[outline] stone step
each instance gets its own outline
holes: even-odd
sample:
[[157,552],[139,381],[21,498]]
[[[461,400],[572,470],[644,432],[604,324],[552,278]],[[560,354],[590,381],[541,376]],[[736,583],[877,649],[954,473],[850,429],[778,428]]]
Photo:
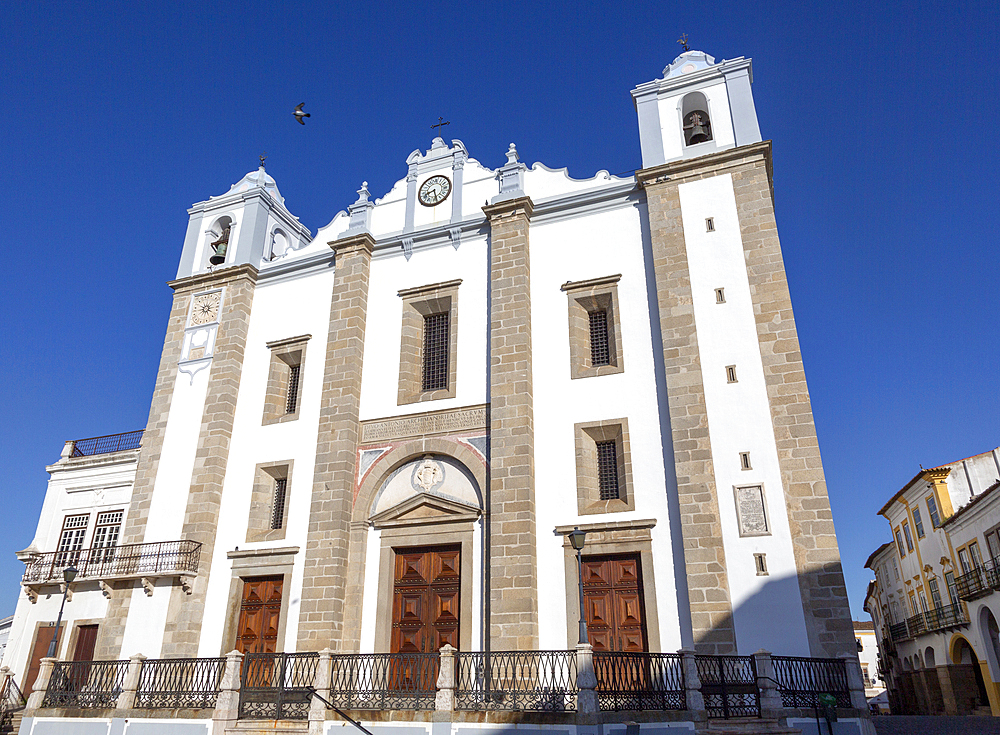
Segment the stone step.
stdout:
[[727,720],[710,720],[705,729],[701,730],[699,735],[801,735],[801,729],[789,727],[780,724],[777,720],[764,718],[735,718]]

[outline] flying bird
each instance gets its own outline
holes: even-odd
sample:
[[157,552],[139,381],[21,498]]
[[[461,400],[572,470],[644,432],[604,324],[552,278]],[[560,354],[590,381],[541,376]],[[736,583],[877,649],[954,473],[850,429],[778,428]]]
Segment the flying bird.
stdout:
[[295,107],[295,111],[293,113],[296,119],[300,124],[305,125],[304,118],[310,117],[311,115],[302,111],[305,103],[301,103]]

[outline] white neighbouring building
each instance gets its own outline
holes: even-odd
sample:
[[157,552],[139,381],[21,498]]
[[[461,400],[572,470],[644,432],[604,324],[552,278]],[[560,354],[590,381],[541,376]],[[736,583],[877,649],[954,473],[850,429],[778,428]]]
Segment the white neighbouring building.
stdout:
[[[72,657],[79,625],[96,625],[93,655],[96,659],[214,657],[233,651],[434,652],[447,642],[462,651],[568,649],[577,643],[579,571],[567,534],[577,527],[587,532],[583,583],[590,639],[596,650],[776,654],[827,658],[856,653],[852,624],[774,217],[770,141],[762,141],[751,92],[750,61],[686,51],[655,80],[634,88],[643,169],[632,176],[571,179],[564,170],[524,164],[512,143],[499,169],[481,164],[460,141],[438,138],[406,159],[404,177],[374,202],[364,184],[356,201],[313,236],[286,207],[276,183],[263,167],[191,209],[148,423],[138,450],[64,458],[55,465],[39,529],[23,556],[29,568],[14,624],[20,642],[3,659],[21,679],[57,609],[64,562],[86,557],[66,611],[60,657]],[[88,480],[63,488],[56,477],[104,457],[127,481]],[[115,544],[130,551],[119,560],[97,544],[97,518],[120,510]]]

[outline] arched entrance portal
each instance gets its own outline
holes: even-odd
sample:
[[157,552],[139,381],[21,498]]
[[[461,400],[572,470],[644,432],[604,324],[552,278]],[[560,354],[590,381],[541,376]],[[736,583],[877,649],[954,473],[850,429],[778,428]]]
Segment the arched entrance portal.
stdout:
[[423,443],[418,454],[400,447],[378,462],[361,488],[355,506],[355,527],[364,526],[364,564],[361,589],[360,651],[391,652],[435,652],[446,643],[465,651],[480,645],[482,585],[482,499],[479,479],[468,466],[471,457],[441,452],[453,447],[439,446],[432,449]]
[[950,669],[952,688],[955,694],[957,709],[957,714],[969,714],[979,707],[990,707],[985,683],[979,663],[979,659],[975,651],[965,638],[957,635],[953,641],[951,655],[953,664]]

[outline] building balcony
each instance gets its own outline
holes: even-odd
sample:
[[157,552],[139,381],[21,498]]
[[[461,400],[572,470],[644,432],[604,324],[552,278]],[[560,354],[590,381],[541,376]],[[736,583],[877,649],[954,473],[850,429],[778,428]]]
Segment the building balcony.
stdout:
[[924,634],[967,624],[969,621],[963,606],[959,604],[933,609],[913,616],[900,623],[890,625],[890,636],[893,641],[902,641],[911,639]]
[[155,580],[164,577],[177,577],[186,591],[190,592],[190,581],[197,575],[202,544],[191,540],[179,540],[153,543],[133,544],[44,553],[26,553],[19,558],[27,565],[21,582],[32,602],[37,598],[38,588],[48,584],[62,584],[63,570],[73,565],[78,571],[74,584],[87,580],[98,581],[105,593],[109,593],[108,582],[117,580],[140,579],[147,594],[151,595]]
[[978,567],[959,577],[955,580],[956,590],[959,597],[964,600],[969,601],[985,596],[995,591],[1000,591],[1000,571],[997,559],[990,559],[982,567]]

